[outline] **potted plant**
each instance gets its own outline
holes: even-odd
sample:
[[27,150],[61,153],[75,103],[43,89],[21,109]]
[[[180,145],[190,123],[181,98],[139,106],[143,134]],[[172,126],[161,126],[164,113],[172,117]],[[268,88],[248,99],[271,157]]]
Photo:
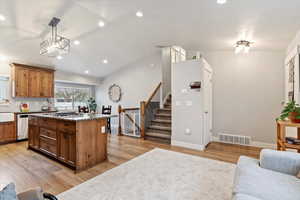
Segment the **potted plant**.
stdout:
[[296,123],[300,123],[300,108],[299,104],[295,104],[297,103],[293,100],[293,101],[288,102],[285,106],[282,112],[281,113],[280,117],[277,119],[282,120],[286,120],[287,117],[291,122]]
[[97,108],[97,104],[94,98],[90,98],[88,101],[88,105],[89,107],[90,113],[96,113]]

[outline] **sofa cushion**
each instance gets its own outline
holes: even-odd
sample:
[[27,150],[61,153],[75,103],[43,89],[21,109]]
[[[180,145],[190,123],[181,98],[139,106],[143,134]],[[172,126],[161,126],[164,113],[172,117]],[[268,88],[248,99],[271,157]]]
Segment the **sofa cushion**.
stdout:
[[242,156],[239,160],[236,171],[235,176],[235,183],[233,191],[234,195],[239,194],[244,194],[255,197],[259,199],[268,200],[300,200],[300,181],[297,177],[265,169],[259,166],[259,161],[254,159]]
[[15,189],[15,185],[12,183],[10,183],[10,184],[3,188],[0,192],[0,200],[18,200]]
[[233,199],[234,200],[261,200],[263,199],[259,199],[255,197],[244,194],[236,194]]

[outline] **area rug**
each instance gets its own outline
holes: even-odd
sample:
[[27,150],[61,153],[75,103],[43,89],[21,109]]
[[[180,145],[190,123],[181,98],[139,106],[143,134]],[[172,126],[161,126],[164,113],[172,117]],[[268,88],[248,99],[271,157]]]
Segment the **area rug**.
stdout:
[[154,149],[102,174],[67,191],[58,195],[58,200],[231,200],[232,189],[235,166],[234,164],[213,160],[176,152],[159,149]]

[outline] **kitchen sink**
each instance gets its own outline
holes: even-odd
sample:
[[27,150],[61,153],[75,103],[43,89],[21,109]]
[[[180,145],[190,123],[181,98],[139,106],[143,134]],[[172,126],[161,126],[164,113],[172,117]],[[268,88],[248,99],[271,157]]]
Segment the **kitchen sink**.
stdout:
[[10,122],[15,120],[14,117],[14,113],[0,113],[0,123],[3,122]]

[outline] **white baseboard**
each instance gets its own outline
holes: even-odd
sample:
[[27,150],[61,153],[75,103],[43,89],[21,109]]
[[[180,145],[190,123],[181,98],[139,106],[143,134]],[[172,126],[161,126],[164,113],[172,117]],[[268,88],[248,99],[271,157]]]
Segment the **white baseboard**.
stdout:
[[[276,149],[276,144],[271,143],[267,143],[256,141],[252,141],[250,145],[246,145],[249,146],[264,148],[271,149]],[[222,142],[218,139],[219,138],[215,136],[211,137],[213,138],[213,141],[220,142]]]
[[176,141],[172,140],[171,143],[172,146],[176,146],[183,147],[191,149],[199,150],[203,151],[205,148],[205,146],[203,145],[196,144],[179,141]]

